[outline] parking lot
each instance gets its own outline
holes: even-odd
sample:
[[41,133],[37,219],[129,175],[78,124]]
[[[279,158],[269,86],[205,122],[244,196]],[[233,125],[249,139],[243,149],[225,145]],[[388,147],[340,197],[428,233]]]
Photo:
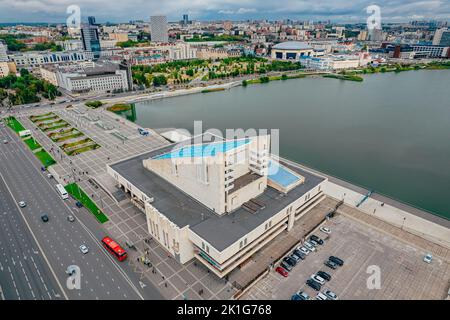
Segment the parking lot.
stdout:
[[[423,263],[423,258],[426,253],[422,250],[397,239],[392,236],[346,216],[340,215],[325,223],[332,231],[329,237],[322,246],[318,246],[316,252],[311,253],[296,265],[286,279],[273,270],[250,289],[247,293],[243,295],[241,299],[290,299],[293,294],[299,291],[305,291],[311,298],[315,298],[317,292],[305,284],[306,280],[319,270],[325,271],[331,275],[331,280],[323,285],[321,291],[329,289],[336,293],[340,299],[444,299],[447,295],[450,278],[450,263],[435,256],[431,264]],[[374,271],[367,273],[378,266],[380,271],[380,289],[369,289],[367,285],[368,278],[372,276]],[[333,270],[324,265],[324,261],[331,255],[336,256],[344,260],[344,265]],[[318,230],[313,233],[324,239],[327,235]]]

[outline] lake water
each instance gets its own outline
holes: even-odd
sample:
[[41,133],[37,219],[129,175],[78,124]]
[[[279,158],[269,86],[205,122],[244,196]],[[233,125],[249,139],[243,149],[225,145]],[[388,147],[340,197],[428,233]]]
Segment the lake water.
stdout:
[[450,219],[450,70],[438,71],[416,71],[367,75],[362,83],[320,78],[310,78],[281,81],[235,88],[227,91],[191,95],[138,103],[135,110],[136,122],[142,126],[154,128],[173,127],[192,130],[194,120],[203,120],[203,129],[214,128],[224,130],[228,128],[272,128],[280,130],[280,155],[322,171],[446,217]]

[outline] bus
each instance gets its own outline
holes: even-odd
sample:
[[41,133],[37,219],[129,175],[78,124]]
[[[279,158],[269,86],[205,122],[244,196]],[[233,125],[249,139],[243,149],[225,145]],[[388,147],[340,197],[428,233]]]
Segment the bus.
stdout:
[[109,237],[105,237],[101,240],[102,244],[105,248],[107,250],[113,255],[120,261],[124,261],[127,257],[127,252],[116,242]]
[[57,183],[56,188],[58,192],[61,196],[63,200],[69,199],[68,198],[68,194],[64,187],[60,184],[58,184]]

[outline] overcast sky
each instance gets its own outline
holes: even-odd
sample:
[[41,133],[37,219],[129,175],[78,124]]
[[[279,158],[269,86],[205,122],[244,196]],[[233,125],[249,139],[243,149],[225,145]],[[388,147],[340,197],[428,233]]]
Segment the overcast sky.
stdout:
[[222,20],[267,19],[282,19],[286,18],[315,20],[326,19],[339,22],[360,22],[366,20],[367,14],[365,9],[368,5],[375,4],[380,6],[382,19],[387,22],[401,22],[416,19],[427,19],[450,20],[450,0],[380,0],[376,1],[358,0],[228,0],[86,0],[0,0],[0,23],[13,22],[65,22],[67,17],[66,10],[69,5],[75,4],[80,6],[83,20],[90,15],[96,16],[98,22],[125,22],[131,20],[143,20],[148,21],[150,15],[159,14],[166,14],[170,21],[180,20],[183,13],[189,14],[190,19],[201,20]]

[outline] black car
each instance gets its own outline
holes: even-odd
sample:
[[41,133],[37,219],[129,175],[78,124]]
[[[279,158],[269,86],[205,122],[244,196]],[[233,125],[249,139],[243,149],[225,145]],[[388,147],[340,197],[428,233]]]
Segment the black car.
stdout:
[[282,260],[293,267],[295,266],[297,262],[292,258],[290,257],[286,257]]
[[330,281],[331,279],[331,275],[326,272],[322,271],[319,271],[315,274],[321,277],[327,281]]
[[83,207],[83,204],[79,201],[77,201],[76,204],[77,207],[79,208]]
[[49,220],[49,219],[48,215],[45,214],[41,216],[41,220],[44,222],[48,222]]
[[324,265],[334,270],[335,269],[337,268],[337,264],[332,261],[328,260],[324,262]]
[[280,265],[282,267],[288,271],[290,271],[294,268],[292,266],[284,261],[282,261]]
[[311,235],[310,240],[312,240],[316,242],[321,245],[323,245],[324,241],[322,239],[315,235]]
[[289,257],[296,261],[297,264],[299,262],[301,258],[294,253],[292,253]]
[[321,284],[316,281],[312,279],[308,279],[306,282],[307,285],[317,291],[320,291],[321,289]]
[[339,258],[334,256],[330,256],[329,259],[331,261],[340,266],[343,266],[344,265],[344,261],[343,260]]
[[301,250],[295,249],[293,253],[301,259],[304,260],[306,258],[305,254],[300,251]]

